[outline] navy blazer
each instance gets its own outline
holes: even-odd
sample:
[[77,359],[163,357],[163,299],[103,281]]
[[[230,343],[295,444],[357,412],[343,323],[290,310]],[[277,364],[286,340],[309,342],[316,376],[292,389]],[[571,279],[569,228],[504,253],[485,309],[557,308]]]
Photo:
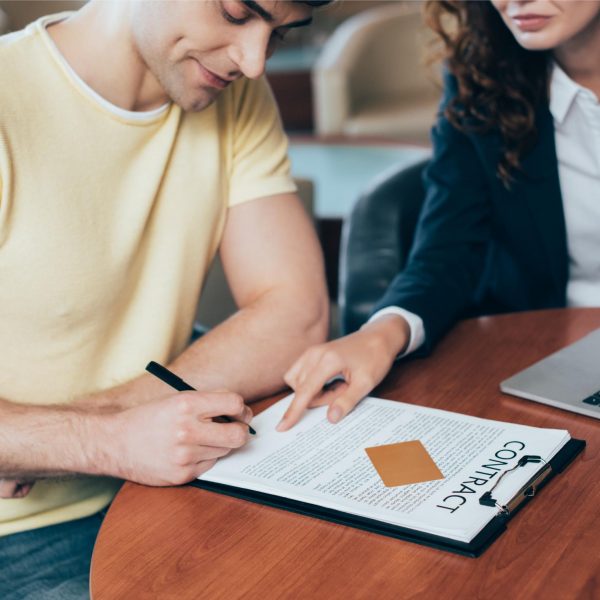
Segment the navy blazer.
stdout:
[[456,93],[457,85],[454,76],[446,75],[444,93],[437,122],[432,131],[433,156],[424,174],[426,195],[407,266],[395,278],[373,312],[390,305],[400,306],[422,317],[426,334],[425,353],[458,319],[469,316],[565,306],[568,275],[568,256],[565,224],[555,146],[553,118],[547,105],[540,107],[536,116],[538,137],[535,145],[521,161],[522,173],[517,174],[515,181],[508,190],[496,174],[502,146],[499,133],[477,134],[458,131],[443,115],[443,109]]

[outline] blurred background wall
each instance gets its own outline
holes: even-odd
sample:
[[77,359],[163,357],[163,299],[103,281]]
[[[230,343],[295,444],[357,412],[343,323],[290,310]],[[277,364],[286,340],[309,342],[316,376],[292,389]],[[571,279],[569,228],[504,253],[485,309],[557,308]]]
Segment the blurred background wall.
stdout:
[[11,30],[17,30],[22,28],[29,23],[41,16],[71,10],[75,10],[84,4],[84,1],[72,0],[64,0],[60,1],[50,0],[1,0],[0,7],[5,13],[8,18],[9,25]]

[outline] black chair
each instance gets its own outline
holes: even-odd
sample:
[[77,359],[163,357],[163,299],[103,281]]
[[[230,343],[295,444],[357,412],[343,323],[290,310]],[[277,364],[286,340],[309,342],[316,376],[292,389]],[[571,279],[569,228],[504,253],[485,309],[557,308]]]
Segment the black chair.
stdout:
[[383,294],[392,280],[405,266],[410,250],[425,194],[422,179],[422,173],[428,159],[413,165],[385,173],[361,196],[344,222],[340,252],[340,267],[338,300],[340,309],[340,329],[342,334],[348,334],[358,329],[367,319],[374,305]]

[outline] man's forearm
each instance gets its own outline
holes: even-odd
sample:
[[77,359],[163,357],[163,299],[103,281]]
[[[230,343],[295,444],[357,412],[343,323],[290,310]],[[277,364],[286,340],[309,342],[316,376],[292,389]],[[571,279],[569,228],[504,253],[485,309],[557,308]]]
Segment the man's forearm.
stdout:
[[[302,301],[290,294],[273,293],[265,295],[251,305],[241,310],[191,345],[178,357],[169,366],[200,391],[229,390],[240,394],[247,400],[253,400],[275,392],[283,387],[283,374],[296,358],[310,345],[324,341],[328,328],[328,310],[327,299],[316,297]],[[156,400],[170,391],[166,384],[145,373],[138,377],[117,387],[79,398],[70,406],[94,412],[105,413],[121,410]]]
[[274,393],[284,387],[283,375],[296,358],[309,346],[325,340],[328,328],[328,299],[315,294],[305,298],[300,290],[266,294],[247,307],[241,310],[197,341],[172,363],[172,368],[199,390],[227,389],[238,393],[250,401]]
[[104,417],[99,414],[71,407],[53,406],[49,407],[22,405],[0,400],[0,477],[13,478],[35,478],[77,473],[99,474],[96,448],[100,446],[104,433]]
[[[87,411],[101,413],[109,413],[144,404],[159,399],[168,391],[164,384],[148,373],[142,373],[141,375],[121,385],[95,393],[83,396],[77,399],[69,406]],[[141,364],[139,369],[143,369],[145,365]]]
[[[171,363],[172,369],[202,392],[223,389],[234,391],[251,400],[273,393],[283,386],[282,375],[294,360],[310,345],[324,341],[328,326],[328,308],[326,299],[317,297],[302,301],[287,293],[287,297],[274,293],[264,296],[251,305],[239,311],[193,344]],[[151,375],[145,373],[132,380],[116,387],[79,398],[69,406],[74,409],[100,413],[109,413],[144,404],[159,399],[171,390]]]
[[[246,443],[251,413],[239,395],[227,392],[209,393],[169,391],[161,400],[125,410],[103,411],[61,406],[47,407],[19,405],[0,400],[0,478],[29,482],[37,478],[76,473],[113,476],[149,485],[180,485],[197,477],[212,465],[216,459]],[[230,416],[234,422],[214,423],[211,418],[222,415]]]
[[[115,388],[84,397],[71,404],[63,406],[43,406],[21,405],[0,399],[0,478],[32,480],[37,478],[79,473],[121,476],[128,473],[119,464],[120,458],[114,442],[119,439],[119,416],[132,413],[126,409],[158,400],[173,393],[164,383],[147,374]],[[247,400],[254,400],[283,388],[283,375],[295,359],[309,346],[325,340],[328,324],[327,298],[303,293],[299,290],[287,289],[285,293],[277,290],[263,295],[189,347],[169,366],[200,391],[229,390],[237,393]],[[144,425],[131,429],[143,433]],[[153,429],[162,427],[160,417]]]

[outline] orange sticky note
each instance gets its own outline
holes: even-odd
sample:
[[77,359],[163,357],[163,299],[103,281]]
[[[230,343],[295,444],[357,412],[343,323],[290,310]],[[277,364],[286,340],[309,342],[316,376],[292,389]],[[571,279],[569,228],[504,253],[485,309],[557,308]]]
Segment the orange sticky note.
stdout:
[[386,487],[392,487],[442,479],[443,475],[421,442],[415,439],[414,441],[403,442],[366,448],[365,451]]

